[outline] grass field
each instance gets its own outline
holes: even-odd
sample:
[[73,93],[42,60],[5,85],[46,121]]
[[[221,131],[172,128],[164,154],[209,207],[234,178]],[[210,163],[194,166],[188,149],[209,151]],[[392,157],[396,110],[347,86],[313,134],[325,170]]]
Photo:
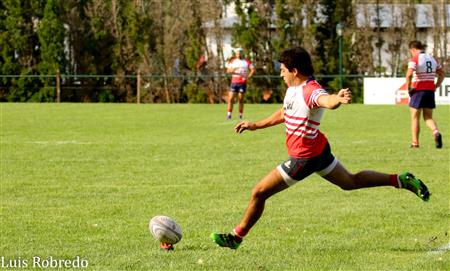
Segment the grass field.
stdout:
[[[351,171],[370,169],[391,173],[410,170],[425,181],[432,193],[431,202],[425,203],[408,191],[386,187],[352,191],[343,191],[315,175],[270,199],[266,206],[266,212],[237,251],[217,247],[208,239],[212,231],[229,231],[238,223],[247,204],[252,186],[269,171],[287,158],[283,126],[237,135],[232,131],[237,120],[225,121],[225,105],[54,104],[1,104],[0,255],[5,263],[27,261],[29,270],[33,257],[60,259],[85,259],[89,264],[88,270],[449,270],[450,128],[450,106],[439,106],[434,113],[444,137],[444,149],[435,150],[430,131],[422,126],[420,150],[410,150],[409,112],[407,107],[350,105],[325,113],[321,127],[331,143],[334,155]],[[183,239],[171,254],[162,252],[148,230],[148,219],[161,214],[174,217],[184,231]],[[246,118],[256,120],[268,116],[281,105],[246,105]]]

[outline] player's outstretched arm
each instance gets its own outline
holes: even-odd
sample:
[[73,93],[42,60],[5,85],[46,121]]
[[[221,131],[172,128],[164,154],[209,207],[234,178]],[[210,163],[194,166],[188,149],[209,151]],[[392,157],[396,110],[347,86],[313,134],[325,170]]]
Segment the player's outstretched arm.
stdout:
[[347,87],[346,89],[342,89],[336,94],[327,95],[323,95],[318,98],[318,103],[320,107],[328,108],[329,109],[334,109],[338,108],[341,104],[347,104],[351,103],[352,95],[351,96],[351,92]]
[[239,123],[235,126],[235,129],[236,133],[241,133],[246,130],[254,130],[261,129],[273,126],[284,122],[284,116],[283,109],[280,109],[275,112],[269,117],[265,119],[261,120],[257,122],[243,121]]

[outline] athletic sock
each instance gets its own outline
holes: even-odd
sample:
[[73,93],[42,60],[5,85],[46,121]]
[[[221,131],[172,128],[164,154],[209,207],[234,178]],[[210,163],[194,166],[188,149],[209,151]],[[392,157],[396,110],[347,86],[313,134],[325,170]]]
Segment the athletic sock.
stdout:
[[234,235],[235,235],[238,240],[238,241],[242,241],[242,239],[246,236],[248,232],[242,229],[240,226],[236,226],[233,230]]
[[397,174],[391,174],[390,177],[390,184],[395,187],[397,188],[401,188],[401,183],[399,179],[399,175]]

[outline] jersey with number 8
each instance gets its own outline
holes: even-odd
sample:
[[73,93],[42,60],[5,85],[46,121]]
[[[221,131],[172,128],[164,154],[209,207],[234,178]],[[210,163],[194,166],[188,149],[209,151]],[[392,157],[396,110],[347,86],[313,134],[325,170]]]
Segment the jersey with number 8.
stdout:
[[436,87],[435,84],[436,70],[441,68],[440,64],[430,55],[423,52],[410,59],[408,63],[408,68],[413,70],[413,76],[412,81],[411,88],[417,90],[427,90],[434,91]]

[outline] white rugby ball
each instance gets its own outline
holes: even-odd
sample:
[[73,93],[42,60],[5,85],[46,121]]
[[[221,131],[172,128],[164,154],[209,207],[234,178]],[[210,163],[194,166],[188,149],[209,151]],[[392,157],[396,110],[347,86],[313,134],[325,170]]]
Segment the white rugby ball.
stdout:
[[175,220],[167,216],[160,215],[152,218],[149,223],[149,229],[154,238],[163,243],[176,244],[181,240],[182,236],[182,232],[180,227],[175,221]]

